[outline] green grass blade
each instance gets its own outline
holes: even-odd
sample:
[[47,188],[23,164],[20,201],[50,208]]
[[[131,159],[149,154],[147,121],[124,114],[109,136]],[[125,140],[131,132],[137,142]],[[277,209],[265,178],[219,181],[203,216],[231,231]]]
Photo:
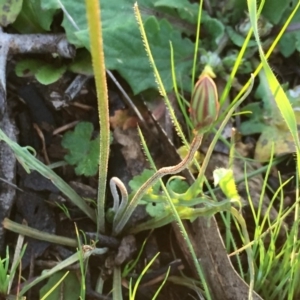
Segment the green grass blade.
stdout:
[[159,255],[160,253],[158,252],[151,260],[146,266],[141,273],[136,281],[136,282],[133,289],[130,299],[136,299],[136,295],[139,284],[142,278],[146,273],[150,267]]
[[[255,0],[247,0],[248,4],[249,16],[253,30],[254,35],[257,42],[261,60],[264,71],[265,71],[269,87],[274,97],[278,107],[293,137],[295,143],[297,156],[297,160],[298,172],[300,171],[300,144],[298,134],[296,118],[292,107],[284,91],[270,67],[268,63],[260,42],[259,33],[257,22],[258,22],[257,7]],[[284,31],[300,6],[300,1],[298,3],[281,30],[277,37],[277,41],[281,37]],[[260,4],[263,5],[264,1]]]
[[170,271],[170,266],[167,271],[164,279],[156,292],[153,297],[152,300],[156,300],[157,296],[158,297],[161,290],[165,284],[168,278]]
[[96,216],[94,210],[88,206],[84,199],[79,196],[68,184],[53,171],[45,165],[30,153],[27,148],[19,146],[17,143],[9,139],[4,132],[0,128],[0,140],[3,140],[12,150],[16,156],[18,160],[24,167],[28,169],[35,170],[45,177],[52,181],[53,184],[64,194],[77,206],[91,219],[96,222]]
[[68,275],[70,271],[66,271],[66,272],[56,283],[48,292],[47,290],[47,292],[43,297],[42,296],[40,300],[46,300],[51,294],[63,281],[67,276]]
[[199,49],[200,31],[200,27],[202,12],[203,0],[200,0],[199,3],[198,17],[197,24],[196,37],[194,53],[193,63],[192,72],[191,91],[193,91],[194,87],[195,80],[196,74],[196,68],[197,58],[199,54]]
[[113,299],[120,300],[124,299],[123,298],[122,293],[122,282],[121,270],[120,266],[115,266],[113,272]]

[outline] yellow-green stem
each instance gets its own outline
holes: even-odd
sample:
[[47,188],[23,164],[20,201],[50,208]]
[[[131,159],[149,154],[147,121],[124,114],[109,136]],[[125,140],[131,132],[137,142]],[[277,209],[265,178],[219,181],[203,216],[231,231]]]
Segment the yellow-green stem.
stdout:
[[91,52],[97,93],[100,128],[100,145],[99,168],[98,198],[97,201],[98,208],[97,225],[97,232],[99,231],[103,233],[105,232],[105,194],[107,178],[107,174],[110,140],[109,121],[108,98],[106,78],[104,57],[102,33],[101,16],[100,12],[101,10],[99,0],[86,0],[87,14],[88,23],[89,27]]

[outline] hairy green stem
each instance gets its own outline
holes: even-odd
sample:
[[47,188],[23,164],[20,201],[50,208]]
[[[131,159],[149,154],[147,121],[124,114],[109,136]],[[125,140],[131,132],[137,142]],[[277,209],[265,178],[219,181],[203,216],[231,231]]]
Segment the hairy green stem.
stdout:
[[93,66],[94,73],[97,92],[98,107],[100,127],[100,144],[99,167],[99,172],[98,195],[97,202],[98,206],[97,227],[97,232],[99,231],[103,233],[105,232],[105,194],[107,178],[107,173],[110,141],[109,120],[108,98],[106,78],[104,57],[102,33],[101,16],[100,12],[101,10],[99,0],[86,0],[87,14],[90,36],[90,43]]

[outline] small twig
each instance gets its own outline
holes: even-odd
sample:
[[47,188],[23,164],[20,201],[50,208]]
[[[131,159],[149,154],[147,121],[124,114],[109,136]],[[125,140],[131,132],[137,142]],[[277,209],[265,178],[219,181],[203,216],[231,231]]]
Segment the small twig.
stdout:
[[67,41],[65,34],[8,34],[1,32],[0,37],[1,41],[5,40],[8,41],[9,49],[9,54],[30,53],[55,53],[62,57],[69,58],[74,58],[76,53],[75,47]]
[[75,77],[75,78],[64,92],[65,100],[68,102],[74,99],[76,96],[81,90],[84,85],[87,81],[89,79],[93,77],[80,74]]
[[74,101],[75,102],[71,102],[70,105],[71,106],[73,106],[79,108],[83,110],[88,111],[94,110],[94,108],[92,106],[84,104]]
[[57,135],[68,130],[70,130],[70,129],[75,127],[77,123],[78,125],[79,121],[73,121],[73,122],[66,124],[60,127],[55,129],[52,134],[55,135]]
[[49,165],[50,165],[51,162],[50,162],[46,147],[45,139],[44,135],[42,131],[38,125],[39,124],[34,123],[33,126],[37,133],[41,141],[42,145],[42,150],[46,164]]
[[15,184],[13,184],[13,183],[6,180],[0,177],[0,181],[1,181],[7,184],[20,191],[20,192],[24,192],[25,191],[20,188]]
[[148,127],[147,123],[131,99],[118,81],[114,76],[109,70],[106,70],[106,73],[114,83],[119,90],[122,94],[128,106],[134,111],[144,128],[148,129]]

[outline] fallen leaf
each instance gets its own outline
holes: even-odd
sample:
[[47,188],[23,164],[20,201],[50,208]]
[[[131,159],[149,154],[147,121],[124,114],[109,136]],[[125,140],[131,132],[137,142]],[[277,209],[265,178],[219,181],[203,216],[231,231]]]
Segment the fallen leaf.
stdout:
[[134,128],[136,127],[138,122],[138,118],[134,116],[130,116],[128,112],[128,110],[117,110],[111,118],[110,116],[110,123],[112,128],[114,129],[118,127],[122,128],[121,129],[125,130],[129,128]]
[[145,159],[140,147],[140,139],[138,135],[137,130],[130,128],[125,131],[118,127],[114,131],[113,135],[116,142],[123,146],[121,151],[123,155],[126,162],[127,167],[133,176],[137,175],[141,173],[145,167]]
[[272,152],[272,147],[274,147],[274,155],[282,155],[295,152],[295,146],[292,135],[289,130],[283,130],[275,126],[269,126],[264,129],[257,142],[255,150],[255,157],[254,155],[255,160],[262,162],[269,160]]

